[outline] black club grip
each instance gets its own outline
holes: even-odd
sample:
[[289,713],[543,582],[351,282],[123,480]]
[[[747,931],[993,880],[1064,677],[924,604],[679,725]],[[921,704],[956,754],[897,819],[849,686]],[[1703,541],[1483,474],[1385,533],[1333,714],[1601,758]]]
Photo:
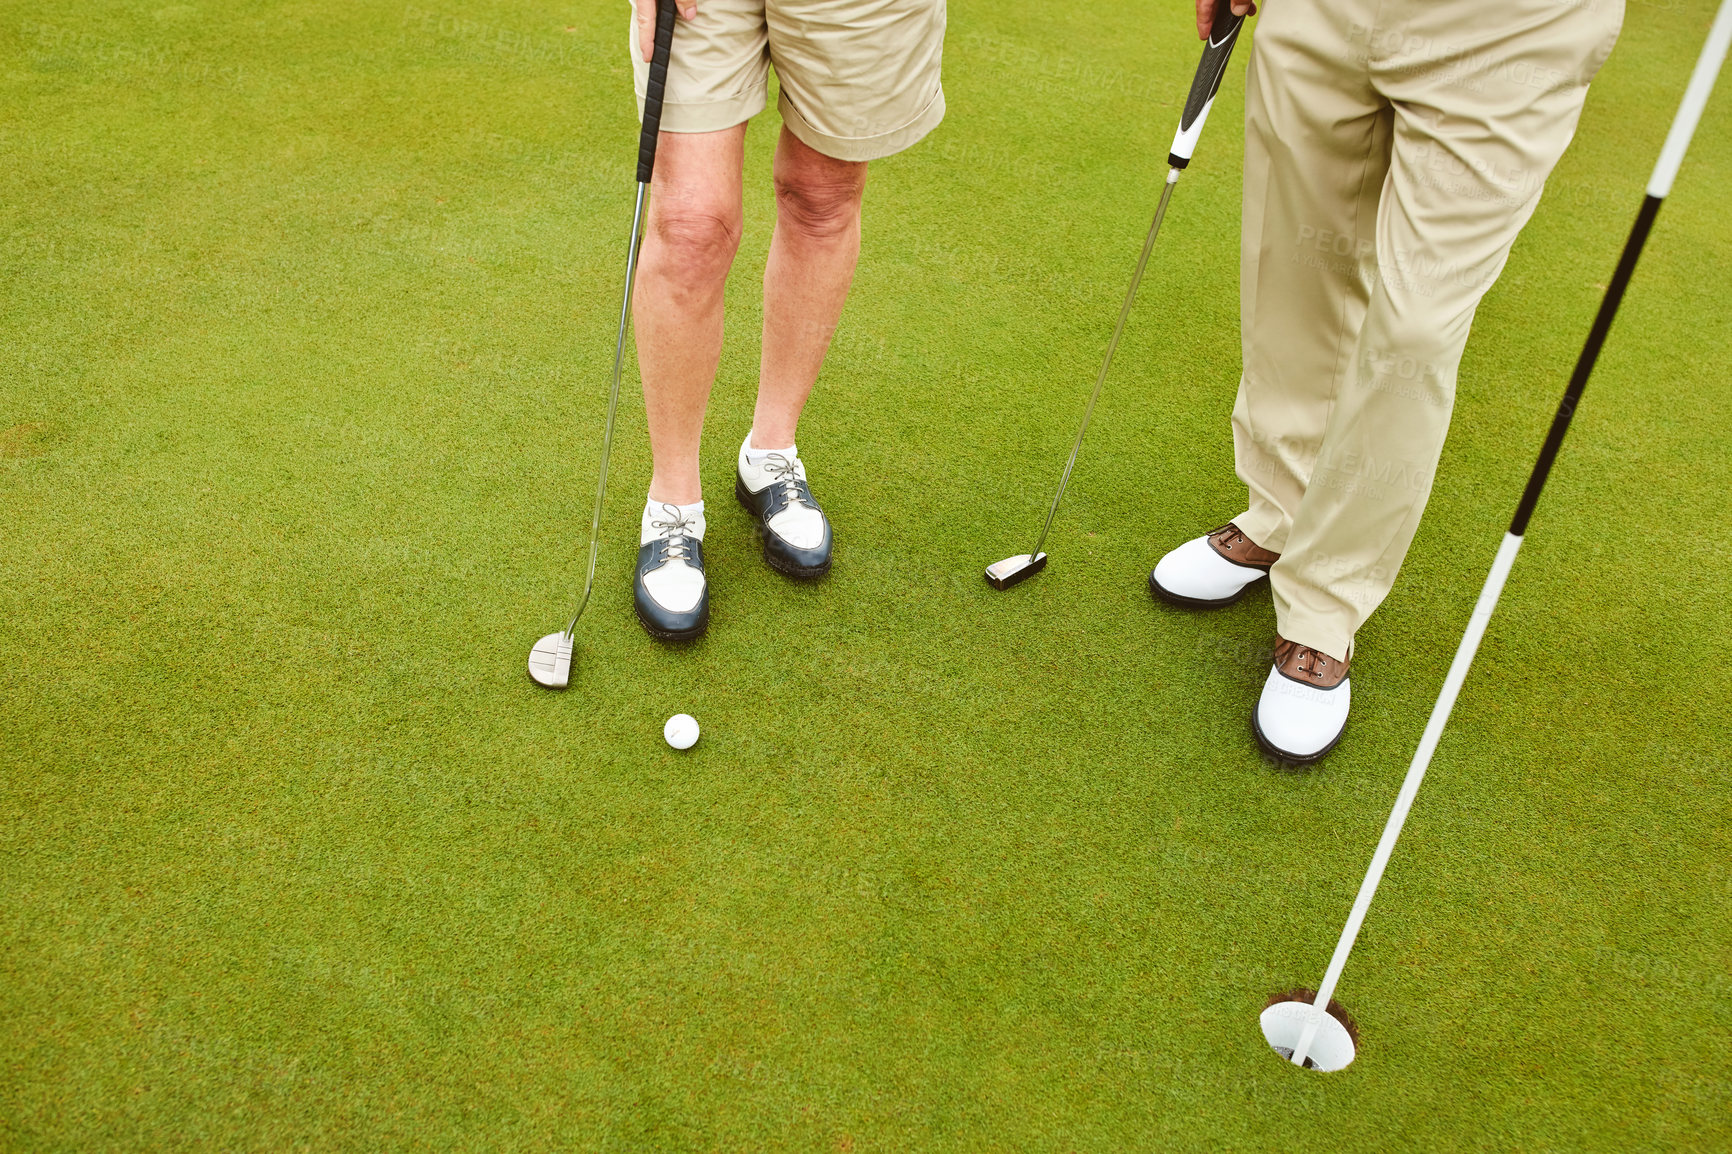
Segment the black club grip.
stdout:
[[676,0],[658,0],[653,51],[646,88],[641,130],[637,171],[637,182],[647,184],[652,180],[672,40],[676,16]]
[[1187,166],[1199,138],[1213,100],[1219,88],[1229,59],[1245,18],[1232,12],[1230,0],[1218,0],[1209,35],[1181,116],[1181,120],[1169,157],[1169,166],[1181,170]]

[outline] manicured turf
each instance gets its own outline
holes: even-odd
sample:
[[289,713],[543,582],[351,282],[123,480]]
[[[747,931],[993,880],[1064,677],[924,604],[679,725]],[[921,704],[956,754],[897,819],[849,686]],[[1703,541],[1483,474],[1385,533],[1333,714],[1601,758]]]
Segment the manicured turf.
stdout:
[[[1140,241],[1196,49],[1184,5],[956,4],[945,62],[950,116],[927,143],[874,169],[858,287],[799,440],[842,542],[829,580],[801,588],[767,570],[728,491],[731,456],[751,412],[774,112],[751,127],[747,227],[707,446],[713,633],[686,651],[653,644],[632,620],[627,585],[648,451],[635,390],[624,406],[601,575],[570,693],[541,692],[524,677],[526,647],[569,613],[596,458],[636,148],[621,5],[119,4],[0,4],[0,542],[0,1145],[9,1148],[1171,1149],[1722,1149],[1732,1144],[1730,565],[1732,79],[1723,82],[1665,211],[1343,987],[1365,1037],[1355,1066],[1329,1078],[1283,1067],[1261,1042],[1255,1016],[1270,992],[1317,980],[1620,245],[1711,12],[1703,0],[1635,6],[1549,193],[1480,314],[1432,507],[1393,598],[1361,635],[1350,737],[1317,773],[1286,775],[1258,760],[1246,727],[1274,623],[1266,595],[1208,617],[1151,604],[1143,576],[1163,549],[1241,510],[1226,427],[1235,379],[1242,52],[1178,195],[1041,578],[1001,595],[979,567],[1030,544]],[[685,710],[705,726],[690,754],[661,744],[662,720]]]

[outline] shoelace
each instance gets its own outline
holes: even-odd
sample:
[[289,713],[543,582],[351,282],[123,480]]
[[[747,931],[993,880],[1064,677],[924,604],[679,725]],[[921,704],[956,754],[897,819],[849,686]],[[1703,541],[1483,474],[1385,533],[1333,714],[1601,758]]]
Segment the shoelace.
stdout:
[[695,523],[688,515],[683,515],[677,507],[664,503],[663,508],[670,520],[664,521],[654,520],[650,522],[651,528],[661,530],[661,534],[668,543],[665,556],[668,561],[677,560],[690,561],[689,545],[690,531]]
[[1294,665],[1294,670],[1297,674],[1320,680],[1328,676],[1329,664],[1333,659],[1326,654],[1307,646],[1294,642],[1283,641],[1278,649],[1276,657],[1277,665],[1285,660],[1287,655],[1297,650],[1297,659]]
[[772,485],[782,485],[781,496],[785,507],[796,502],[815,508],[802,494],[800,490],[801,483],[796,462],[779,453],[772,453],[764,460],[764,466],[772,478]]
[[1233,523],[1228,523],[1215,530],[1210,536],[1216,538],[1224,548],[1232,548],[1235,542],[1245,538],[1245,534]]

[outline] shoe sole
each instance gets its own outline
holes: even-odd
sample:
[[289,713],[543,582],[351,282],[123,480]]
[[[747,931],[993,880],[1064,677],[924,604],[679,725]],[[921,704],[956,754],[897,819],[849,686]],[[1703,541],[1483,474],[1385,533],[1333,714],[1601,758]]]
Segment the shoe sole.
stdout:
[[750,503],[742,481],[737,476],[735,492],[737,501],[754,521],[755,529],[763,540],[763,558],[768,566],[782,575],[801,580],[815,579],[827,575],[831,569],[831,561],[827,560],[820,566],[808,567],[795,566],[779,559],[771,552],[767,539],[769,531]]
[[649,635],[658,640],[676,642],[694,641],[704,636],[707,632],[709,621],[707,614],[699,626],[689,631],[672,631],[663,629],[649,622],[634,606],[634,613],[643,628]]
[[778,573],[788,577],[803,580],[817,579],[826,575],[831,571],[831,563],[827,561],[821,566],[806,568],[790,565],[775,557],[766,544],[763,555],[767,565]]
[[1308,755],[1297,755],[1281,750],[1270,742],[1261,731],[1254,708],[1251,715],[1251,730],[1258,745],[1266,755],[1287,766],[1298,768],[1309,767],[1322,759],[1338,745],[1345,733],[1346,725],[1337,733],[1336,737],[1320,750]]
[[1258,579],[1266,579],[1266,573],[1260,578],[1255,578],[1248,582],[1235,594],[1227,598],[1210,600],[1187,597],[1173,592],[1160,585],[1152,570],[1148,580],[1150,591],[1156,598],[1177,606],[1191,608],[1219,608],[1231,605],[1244,598],[1250,591]]

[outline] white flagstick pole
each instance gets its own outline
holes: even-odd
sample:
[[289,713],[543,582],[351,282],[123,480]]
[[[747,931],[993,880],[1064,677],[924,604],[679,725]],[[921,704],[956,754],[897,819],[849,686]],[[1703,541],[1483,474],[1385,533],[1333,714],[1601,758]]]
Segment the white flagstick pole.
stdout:
[[1382,835],[1290,1060],[1303,1067],[1366,915],[1521,546],[1528,523],[1661,203],[1671,188],[1732,41],[1732,0],[1723,0],[1646,189],[1644,201],[1513,520],[1498,551]]

